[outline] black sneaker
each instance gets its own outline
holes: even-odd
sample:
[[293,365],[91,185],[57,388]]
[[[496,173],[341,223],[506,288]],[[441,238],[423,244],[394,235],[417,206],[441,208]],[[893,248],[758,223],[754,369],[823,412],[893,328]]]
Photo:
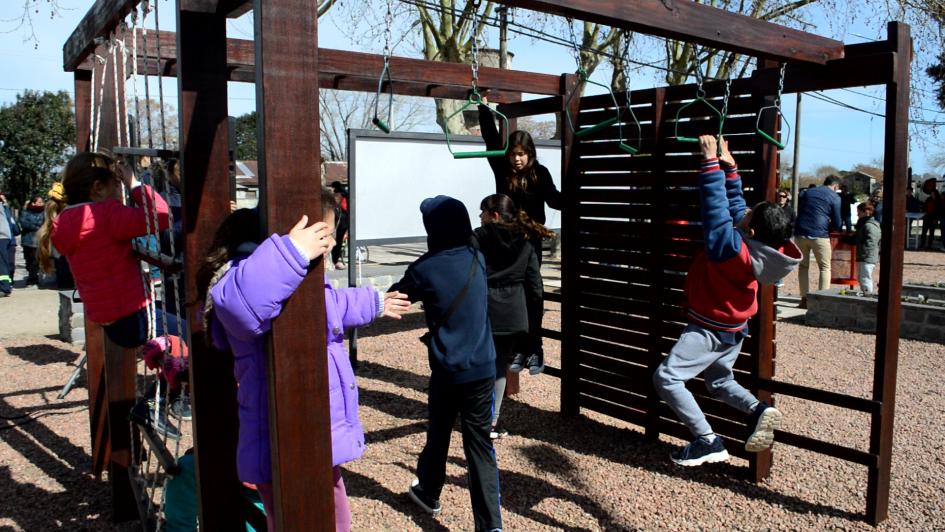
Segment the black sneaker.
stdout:
[[152,423],[154,405],[153,401],[141,399],[135,405],[130,414],[132,421],[140,425],[151,428],[156,433],[175,441],[180,439],[181,435],[178,429],[174,425],[169,422],[165,408],[159,408],[157,423]]
[[705,463],[710,463],[723,462],[728,460],[729,456],[720,437],[716,436],[711,443],[702,437],[698,437],[686,446],[676,450],[671,453],[671,458],[676,464],[689,467],[701,465]]
[[537,375],[543,372],[544,368],[543,355],[542,353],[535,353],[528,357],[526,364],[531,375]]
[[494,440],[498,439],[503,438],[508,435],[508,431],[500,424],[498,423],[492,427],[490,433],[490,439]]
[[522,353],[516,353],[511,364],[509,368],[513,373],[519,373],[524,369],[526,361],[526,356]]
[[189,395],[183,394],[172,402],[169,412],[169,414],[183,421],[192,421],[192,414],[191,403]]
[[414,479],[408,490],[408,494],[413,501],[425,511],[433,515],[437,515],[442,510],[438,500],[430,497],[425,493],[419,484],[419,479]]
[[774,438],[774,431],[780,427],[783,415],[780,411],[764,402],[759,402],[749,418],[748,427],[753,430],[746,440],[745,449],[750,452],[759,452],[768,448],[773,444]]

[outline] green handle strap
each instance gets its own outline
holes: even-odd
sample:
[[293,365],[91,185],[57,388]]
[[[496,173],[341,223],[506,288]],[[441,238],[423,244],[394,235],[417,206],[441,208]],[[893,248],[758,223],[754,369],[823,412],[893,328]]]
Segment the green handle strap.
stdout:
[[[756,133],[769,143],[775,146],[778,150],[782,150],[786,147],[786,143],[789,137],[790,137],[791,127],[789,122],[779,107],[775,105],[760,108],[756,120]],[[784,142],[782,142],[763,130],[760,123],[763,112],[768,109],[774,109],[781,119],[782,124],[786,130]]]
[[623,127],[623,123],[620,124],[618,132],[620,140],[617,147],[622,151],[631,155],[638,154],[642,145],[642,127],[628,101],[625,108],[629,113],[635,127],[636,127],[639,141],[637,147],[632,146],[624,142]]
[[684,136],[679,136],[678,131],[681,114],[687,108],[698,103],[702,103],[710,109],[719,119],[719,123],[718,136],[721,136],[724,124],[725,117],[722,114],[712,103],[706,100],[703,93],[699,93],[695,99],[679,108],[676,115],[676,122],[674,131],[674,135],[677,141],[687,143],[695,143],[699,142],[699,138]]
[[[385,64],[378,81],[377,93],[374,108],[374,115],[372,122],[377,128],[387,134],[391,133],[390,123],[393,105],[393,92],[392,83],[389,66],[385,60]],[[378,114],[378,107],[385,78],[391,88],[388,94],[388,109],[386,121],[380,118]]]
[[[455,159],[487,158],[490,157],[502,157],[506,156],[509,148],[509,122],[507,116],[495,109],[490,109],[491,112],[502,120],[505,126],[504,129],[506,133],[504,146],[502,149],[494,150],[468,151],[458,152],[453,149],[448,126],[444,129],[446,142],[448,149]],[[478,92],[474,90],[465,104],[446,118],[445,122],[448,124],[453,117],[463,112],[471,106],[477,106],[483,102]]]

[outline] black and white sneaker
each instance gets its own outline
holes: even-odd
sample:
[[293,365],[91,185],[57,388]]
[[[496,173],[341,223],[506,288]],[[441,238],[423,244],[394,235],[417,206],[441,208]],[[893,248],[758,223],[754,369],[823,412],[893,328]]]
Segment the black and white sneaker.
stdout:
[[752,431],[746,440],[745,449],[750,452],[760,452],[772,446],[774,439],[774,431],[780,427],[783,415],[780,411],[763,402],[759,402],[749,419],[748,426]]
[[508,435],[508,431],[500,424],[498,423],[492,427],[490,433],[490,439],[494,440],[503,438]]
[[408,494],[413,501],[425,511],[433,515],[437,515],[441,511],[441,507],[439,501],[427,495],[423,490],[419,483],[419,480],[415,478],[408,489]]
[[509,368],[513,373],[517,373],[521,372],[524,368],[526,363],[526,358],[525,354],[521,353],[516,353],[511,364]]
[[716,436],[711,443],[703,437],[698,437],[686,446],[676,450],[671,453],[671,458],[676,464],[689,467],[697,466],[707,463],[714,463],[728,461],[729,455],[720,437]]
[[526,365],[531,375],[537,375],[543,372],[544,368],[543,355],[542,353],[535,353],[528,357]]

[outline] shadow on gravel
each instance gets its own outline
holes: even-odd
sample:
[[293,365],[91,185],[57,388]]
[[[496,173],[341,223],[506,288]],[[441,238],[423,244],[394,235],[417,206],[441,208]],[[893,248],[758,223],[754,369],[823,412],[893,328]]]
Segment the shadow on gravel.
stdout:
[[[746,479],[748,469],[728,463],[711,464],[697,468],[687,468],[674,465],[668,457],[672,447],[665,442],[646,440],[642,432],[608,425],[582,416],[567,418],[555,412],[534,408],[513,397],[503,404],[503,423],[513,434],[543,442],[525,450],[525,454],[535,467],[565,478],[573,478],[573,472],[567,468],[558,450],[562,448],[582,454],[596,456],[609,461],[685,480],[722,488],[749,498],[761,500],[803,514],[808,513],[837,517],[853,521],[862,521],[860,514],[804,500],[795,496],[780,493]],[[534,494],[554,493],[553,497],[572,501],[601,522],[613,524],[610,517],[596,502],[581,495],[587,491],[575,483],[576,490],[565,491],[533,477],[502,471],[503,503],[510,510],[551,526],[568,528],[560,523],[548,523],[549,516],[530,514],[535,503]],[[380,380],[421,391],[426,391],[428,377],[374,363],[362,363],[360,376]],[[465,486],[465,479],[451,479],[448,481]]]
[[[345,469],[343,476],[347,493],[351,496],[362,497],[382,502],[398,512],[409,517],[419,529],[426,531],[448,531],[449,529],[441,524],[433,517],[425,513],[411,501],[406,493],[407,486],[405,483],[403,492],[396,493],[383,486],[371,478]],[[409,476],[404,478],[409,480]]]
[[[401,320],[392,319],[385,319],[379,320],[370,326],[358,328],[358,338],[366,338],[417,329],[426,329],[426,324],[423,312],[411,312],[403,315]],[[418,339],[417,346],[421,345]],[[421,333],[419,331],[417,335],[419,337]]]
[[[110,489],[107,483],[96,479],[89,474],[91,459],[84,449],[56,433],[42,422],[42,418],[59,415],[77,415],[76,407],[85,405],[82,401],[16,408],[0,398],[0,412],[4,412],[0,424],[0,440],[27,461],[59,488],[52,492],[30,481],[37,475],[28,469],[17,471],[15,476],[8,465],[0,465],[0,500],[6,501],[0,507],[0,519],[9,519],[22,530],[37,530],[88,529],[113,530],[115,525],[108,521],[110,514]],[[43,389],[23,393],[41,393]],[[61,413],[53,410],[67,409]],[[96,513],[102,517],[92,518]]]
[[6,348],[7,352],[25,361],[38,365],[61,364],[71,364],[75,362],[79,356],[75,352],[44,344],[17,347],[10,347]]

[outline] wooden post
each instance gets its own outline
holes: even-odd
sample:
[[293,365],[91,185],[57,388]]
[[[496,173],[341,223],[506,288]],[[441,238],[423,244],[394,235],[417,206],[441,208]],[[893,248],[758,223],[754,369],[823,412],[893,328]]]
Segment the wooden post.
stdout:
[[[654,311],[650,318],[648,374],[653,374],[663,359],[661,344],[662,332],[665,315],[662,303],[664,297],[665,255],[663,251],[666,240],[667,209],[655,209],[656,216],[652,222],[652,230],[650,236],[653,243],[649,274],[651,282],[650,289],[651,304]],[[664,166],[667,142],[673,142],[663,136],[663,125],[662,114],[665,106],[666,92],[665,88],[656,88],[653,103],[653,151],[651,155],[651,172],[657,176]],[[660,433],[660,398],[654,386],[646,386],[647,414],[644,435],[647,440],[657,440]],[[664,181],[658,178],[653,182],[655,205],[665,205],[669,198]]]
[[92,85],[92,70],[78,70],[74,72],[76,136],[76,153],[89,152]]
[[[326,329],[324,290],[324,262],[323,258],[287,303],[272,328],[269,363],[269,406],[276,530],[334,530],[333,481],[327,372]],[[257,106],[259,121],[259,165],[262,214],[270,232],[285,232],[294,225],[302,214],[308,214],[310,222],[321,219],[319,164],[318,64],[316,3],[309,0],[254,0]]]
[[[754,353],[754,362],[752,366],[752,381],[749,389],[760,400],[773,405],[772,393],[759,389],[757,383],[759,378],[770,379],[774,378],[775,334],[776,311],[774,307],[774,287],[770,285],[760,285],[758,293],[758,312],[749,325],[753,333],[748,343],[749,351]],[[778,152],[775,147],[756,136],[756,143],[760,149],[761,155],[755,169],[756,180],[752,183],[757,190],[755,198],[749,198],[748,205],[761,200],[776,201],[778,182]],[[749,456],[749,476],[758,483],[769,476],[772,463],[772,451],[769,449]],[[776,88],[757,85],[753,91],[753,100],[757,109],[773,103],[773,97],[764,93]],[[761,128],[765,131],[776,131],[781,124],[776,112],[769,112],[762,115]],[[775,60],[760,60],[763,68],[775,68],[779,65]]]
[[130,423],[128,417],[135,403],[136,397],[136,353],[134,349],[125,349],[113,343],[104,333],[99,336],[104,339],[104,375],[108,401],[107,405],[109,452],[109,481],[112,493],[113,523],[139,519],[138,507],[129,475],[132,435]]
[[202,305],[196,299],[196,273],[220,222],[229,212],[230,191],[228,142],[226,15],[202,7],[199,1],[179,0],[177,26],[179,108],[184,241],[186,311],[189,328],[188,344],[191,352],[190,377],[200,527],[210,530],[236,530],[244,526],[245,516],[238,501],[243,498],[236,468],[236,450],[238,438],[238,410],[232,355],[209,348],[200,313]]
[[[560,121],[561,127],[561,160],[562,190],[565,202],[562,206],[562,229],[561,266],[562,270],[561,341],[561,414],[565,416],[577,416],[580,410],[578,398],[578,376],[579,356],[577,352],[578,324],[577,291],[578,283],[577,266],[579,237],[577,233],[578,211],[578,194],[580,176],[572,174],[572,158],[576,156],[574,148],[575,138],[563,114]],[[578,77],[573,74],[563,74],[561,80],[562,106],[560,112],[576,117],[580,107],[580,97],[573,98],[568,106],[568,97],[578,89]]]
[[896,54],[893,78],[886,86],[884,177],[884,216],[882,222],[880,269],[883,276],[879,283],[873,399],[882,403],[879,413],[872,416],[869,452],[879,457],[876,465],[868,469],[867,520],[874,525],[888,518],[888,514],[899,339],[899,328],[901,313],[901,295],[905,232],[905,199],[902,191],[907,187],[908,165],[908,136],[910,73],[912,57],[912,44],[909,26],[898,22],[889,22],[887,44]]

